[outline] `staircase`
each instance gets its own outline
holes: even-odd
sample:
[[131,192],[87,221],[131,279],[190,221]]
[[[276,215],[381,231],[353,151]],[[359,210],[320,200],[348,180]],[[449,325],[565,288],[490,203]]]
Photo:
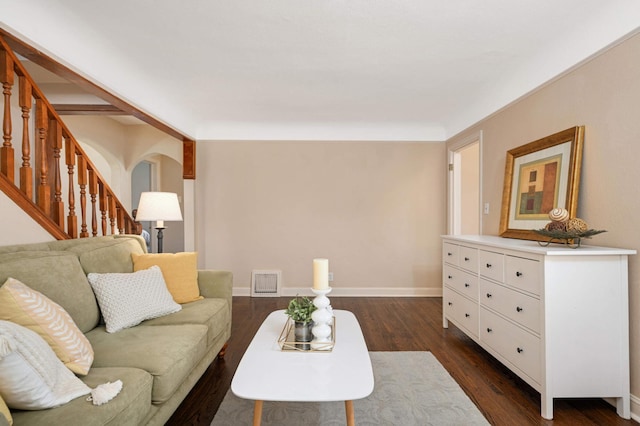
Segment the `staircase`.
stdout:
[[3,89],[2,114],[3,143],[0,149],[0,189],[56,239],[82,238],[135,232],[136,226],[133,220],[59,116],[25,69],[2,35],[0,35],[0,80]]

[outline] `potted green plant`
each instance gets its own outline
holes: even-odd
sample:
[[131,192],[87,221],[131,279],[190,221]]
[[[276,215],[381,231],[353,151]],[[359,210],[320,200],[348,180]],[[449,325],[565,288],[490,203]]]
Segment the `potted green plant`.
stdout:
[[305,296],[301,297],[297,296],[290,301],[285,312],[294,322],[295,324],[294,334],[296,342],[310,342],[313,336],[311,330],[313,325],[312,314],[317,308],[309,298]]

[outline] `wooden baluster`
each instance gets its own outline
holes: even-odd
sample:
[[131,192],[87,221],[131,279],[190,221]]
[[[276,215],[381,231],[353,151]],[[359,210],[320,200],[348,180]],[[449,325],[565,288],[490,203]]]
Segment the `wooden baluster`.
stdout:
[[102,236],[107,235],[107,218],[108,202],[107,193],[104,186],[104,182],[99,182],[99,206],[101,213],[101,224]]
[[67,232],[70,237],[77,238],[78,234],[77,221],[77,217],[75,213],[75,197],[74,176],[74,172],[76,161],[75,146],[70,136],[65,135],[65,156],[68,173],[68,196],[69,210],[67,218]]
[[25,193],[30,200],[33,196],[33,172],[30,161],[30,146],[29,127],[30,111],[32,107],[32,89],[31,84],[26,78],[21,76],[19,79],[19,104],[21,108],[23,121],[22,138],[22,163],[20,169],[20,187],[23,193]]
[[64,203],[62,200],[62,189],[60,161],[62,145],[62,126],[55,120],[50,120],[48,133],[49,139],[49,145],[52,151],[53,180],[54,184],[54,196],[52,204],[52,218],[58,225],[62,229],[64,229]]
[[4,104],[3,127],[3,144],[0,150],[0,172],[4,174],[13,184],[14,180],[14,150],[11,143],[12,135],[11,108],[11,89],[14,83],[14,74],[13,61],[8,53],[4,50],[0,50],[0,80],[3,86]]
[[91,216],[92,220],[91,224],[92,230],[92,236],[97,236],[98,232],[97,233],[98,226],[97,221],[97,217],[96,198],[98,191],[98,181],[96,172],[92,168],[89,171],[89,189],[91,204]]
[[50,193],[51,189],[48,183],[48,172],[47,151],[46,140],[48,119],[47,118],[48,114],[44,102],[40,99],[36,99],[36,127],[38,130],[38,141],[39,143],[37,153],[36,162],[39,168],[39,181],[37,195],[37,205],[48,215],[50,215],[51,197]]
[[87,176],[87,164],[86,160],[82,154],[77,154],[78,164],[78,184],[80,188],[80,203],[81,215],[80,238],[84,238],[89,237],[87,226],[86,196]]
[[109,214],[110,222],[111,234],[115,234],[116,208],[116,202],[115,198],[113,194],[109,193],[108,195],[109,199]]
[[125,212],[124,208],[120,205],[118,205],[117,210],[117,215],[118,233],[120,234],[124,234],[124,222],[125,218],[124,216]]

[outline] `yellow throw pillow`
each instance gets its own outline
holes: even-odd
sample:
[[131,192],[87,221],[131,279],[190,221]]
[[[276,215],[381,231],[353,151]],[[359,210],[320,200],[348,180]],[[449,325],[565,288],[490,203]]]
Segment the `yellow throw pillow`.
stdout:
[[13,420],[10,411],[2,397],[0,395],[0,415],[3,415],[6,419],[9,425],[13,425]]
[[174,301],[181,304],[199,300],[204,298],[199,294],[197,264],[197,253],[193,252],[185,252],[183,253],[134,254],[132,254],[132,258],[135,271],[145,270],[155,265],[159,266],[161,270],[168,289],[173,297]]
[[0,320],[6,320],[30,329],[40,335],[48,344],[60,360],[72,371],[77,374],[84,375],[88,373],[94,358],[94,352],[88,340],[79,329],[69,314],[60,306],[41,293],[30,288],[14,278],[9,278],[0,289]]

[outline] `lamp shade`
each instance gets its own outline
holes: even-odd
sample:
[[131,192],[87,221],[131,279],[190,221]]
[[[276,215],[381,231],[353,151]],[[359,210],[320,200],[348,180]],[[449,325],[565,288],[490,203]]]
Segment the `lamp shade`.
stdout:
[[177,195],[176,193],[164,192],[142,192],[139,200],[136,218],[136,221],[181,221],[183,220]]

